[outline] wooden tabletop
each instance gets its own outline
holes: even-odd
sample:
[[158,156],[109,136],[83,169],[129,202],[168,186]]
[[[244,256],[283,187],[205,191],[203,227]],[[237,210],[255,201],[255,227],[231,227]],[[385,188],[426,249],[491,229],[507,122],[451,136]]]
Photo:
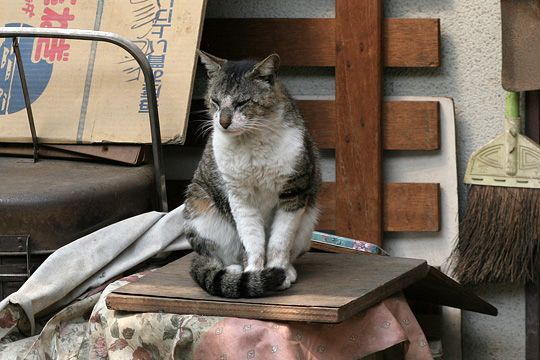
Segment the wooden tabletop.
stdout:
[[241,317],[261,319],[324,322],[334,323],[339,322],[383,300],[387,297],[426,277],[429,271],[427,263],[423,260],[398,258],[381,256],[360,256],[353,254],[308,253],[298,260],[296,267],[298,272],[298,281],[289,289],[263,298],[247,299],[229,299],[212,296],[203,291],[189,276],[189,266],[193,255],[189,255],[171,263],[147,275],[137,282],[126,285],[116,290],[107,297],[107,305],[114,310],[153,312],[161,311],[174,313]]

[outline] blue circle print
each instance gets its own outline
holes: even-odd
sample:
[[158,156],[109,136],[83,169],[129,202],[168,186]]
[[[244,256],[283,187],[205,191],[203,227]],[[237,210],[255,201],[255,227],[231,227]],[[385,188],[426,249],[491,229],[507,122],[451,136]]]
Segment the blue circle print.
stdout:
[[[0,45],[0,115],[12,114],[25,109],[24,97],[15,55],[13,48],[13,40],[10,38],[4,38]],[[43,93],[49,82],[52,74],[53,65],[44,60],[34,63],[31,58],[33,49],[34,38],[20,38],[19,45],[29,91],[30,99],[32,103]],[[11,23],[6,25],[8,27],[31,27],[30,25],[18,23]]]

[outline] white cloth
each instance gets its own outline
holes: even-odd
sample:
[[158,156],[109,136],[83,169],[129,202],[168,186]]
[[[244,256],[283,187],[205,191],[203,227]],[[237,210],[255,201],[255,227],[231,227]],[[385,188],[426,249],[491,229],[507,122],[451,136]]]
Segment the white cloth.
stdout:
[[81,238],[55,251],[30,277],[18,291],[0,302],[0,311],[10,303],[20,305],[29,319],[32,336],[35,330],[35,315],[50,313],[63,307],[91,288],[96,287],[159,253],[190,248],[183,231],[184,220],[182,215],[183,205],[168,213],[150,212],[138,215],[108,226]]

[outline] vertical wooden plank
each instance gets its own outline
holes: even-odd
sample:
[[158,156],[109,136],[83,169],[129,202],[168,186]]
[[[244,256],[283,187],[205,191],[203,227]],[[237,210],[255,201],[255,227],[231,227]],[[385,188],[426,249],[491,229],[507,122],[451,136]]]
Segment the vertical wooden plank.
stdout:
[[382,139],[381,132],[382,94],[382,0],[336,0],[336,103],[337,127],[336,162],[336,230],[339,235],[362,239],[377,244],[382,244]]

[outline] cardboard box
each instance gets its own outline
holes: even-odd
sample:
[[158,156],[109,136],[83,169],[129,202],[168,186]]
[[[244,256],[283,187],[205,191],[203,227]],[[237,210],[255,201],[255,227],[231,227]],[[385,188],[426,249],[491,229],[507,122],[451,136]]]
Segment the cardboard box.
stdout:
[[[109,43],[58,39],[41,39],[21,38],[20,43],[39,141],[43,143],[92,143],[101,142],[130,143],[151,143],[147,103],[143,75],[134,59],[122,49]],[[100,30],[118,33],[134,41],[147,56],[153,68],[156,80],[162,139],[166,143],[183,143],[185,135],[196,62],[196,52],[201,32],[206,0],[11,0],[3,3],[0,19],[2,26],[20,26]],[[0,141],[31,142],[31,137],[11,39],[0,39]]]

